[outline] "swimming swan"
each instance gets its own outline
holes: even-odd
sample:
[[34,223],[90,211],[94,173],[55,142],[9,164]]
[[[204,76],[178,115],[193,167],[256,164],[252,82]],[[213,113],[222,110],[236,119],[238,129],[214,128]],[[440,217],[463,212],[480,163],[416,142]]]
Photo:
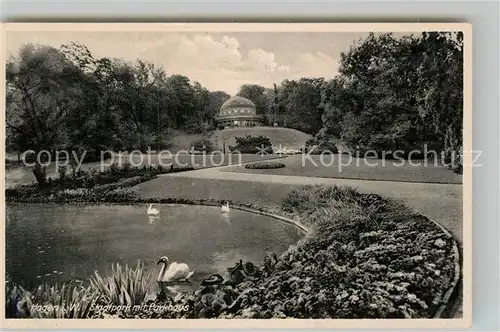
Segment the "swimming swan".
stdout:
[[221,211],[222,213],[226,213],[230,211],[229,204],[227,201],[226,204],[221,206]]
[[160,211],[157,209],[152,207],[152,204],[150,204],[148,210],[147,209],[147,214],[151,216],[151,215],[155,216],[159,215]]
[[183,263],[172,262],[171,264],[168,264],[168,257],[164,256],[159,259],[158,264],[163,264],[158,275],[157,280],[159,284],[183,283],[190,283],[190,278],[195,272],[190,270],[187,264]]

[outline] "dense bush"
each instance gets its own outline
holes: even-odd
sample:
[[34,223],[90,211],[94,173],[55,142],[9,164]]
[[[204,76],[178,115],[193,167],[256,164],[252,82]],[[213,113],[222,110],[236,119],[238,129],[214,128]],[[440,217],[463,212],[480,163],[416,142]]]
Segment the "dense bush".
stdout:
[[265,151],[268,153],[272,153],[272,144],[271,140],[267,137],[263,136],[254,136],[248,135],[244,137],[236,137],[236,145],[230,147],[230,151],[246,154],[252,154],[261,153]]
[[103,296],[115,305],[140,305],[145,301],[149,288],[150,274],[144,271],[144,266],[139,261],[136,268],[123,267],[119,264],[112,266],[111,275],[108,277],[102,277],[96,271],[90,279],[90,284],[96,293]]
[[197,139],[192,142],[192,147],[193,147],[195,151],[203,151],[207,153],[214,151],[214,145],[212,141],[207,137],[202,137]]
[[250,169],[273,169],[282,168],[286,167],[285,164],[276,162],[257,162],[259,163],[254,163],[245,165],[245,168]]
[[251,273],[231,267],[230,278],[216,285],[206,286],[179,299],[176,303],[189,305],[191,312],[176,317],[261,318],[413,318],[432,317],[442,303],[443,295],[449,288],[454,276],[454,264],[453,239],[445,234],[432,222],[423,216],[417,215],[399,203],[373,194],[362,194],[350,188],[311,186],[294,190],[283,204],[284,211],[297,216],[312,229],[311,233],[276,259],[266,256],[263,262]]

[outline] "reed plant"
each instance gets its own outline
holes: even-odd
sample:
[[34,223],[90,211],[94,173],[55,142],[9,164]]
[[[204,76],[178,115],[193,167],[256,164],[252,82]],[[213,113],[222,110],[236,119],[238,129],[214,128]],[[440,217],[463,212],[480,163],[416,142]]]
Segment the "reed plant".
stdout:
[[149,291],[150,287],[151,274],[146,272],[142,263],[139,261],[136,268],[132,268],[127,265],[123,266],[118,263],[116,265],[112,265],[111,274],[107,277],[102,276],[96,271],[90,279],[91,288],[97,293],[105,297],[114,305],[139,305],[144,302]]
[[89,287],[83,287],[81,284],[72,282],[68,283],[49,285],[45,283],[40,285],[34,291],[28,291],[21,286],[13,284],[9,282],[6,289],[6,317],[11,318],[53,318],[80,319],[89,318],[92,316],[94,308],[100,299],[100,295],[96,293]]

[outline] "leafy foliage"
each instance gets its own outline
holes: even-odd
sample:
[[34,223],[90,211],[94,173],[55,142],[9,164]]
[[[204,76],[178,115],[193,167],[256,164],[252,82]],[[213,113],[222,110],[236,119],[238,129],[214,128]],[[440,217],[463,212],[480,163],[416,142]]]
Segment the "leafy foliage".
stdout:
[[32,291],[28,291],[18,285],[13,284],[9,280],[6,290],[6,316],[10,318],[73,318],[77,319],[90,318],[93,312],[95,305],[100,302],[100,295],[93,292],[90,287],[83,287],[80,283],[72,282],[53,286],[46,284],[42,284]]
[[335,154],[339,152],[336,144],[334,140],[320,137],[316,136],[316,137],[312,139],[307,141],[305,145],[305,152],[309,153],[313,155],[320,154]]
[[256,111],[257,115],[266,115],[267,107],[266,89],[261,86],[253,84],[246,84],[241,86],[240,90],[237,95],[246,98],[250,100],[254,103],[256,107]]
[[145,272],[143,264],[139,262],[136,268],[129,268],[126,264],[123,268],[120,264],[113,265],[110,277],[102,277],[95,271],[95,275],[90,278],[90,284],[94,291],[94,292],[103,296],[111,303],[117,305],[138,305],[144,302],[148,293],[151,276],[150,274]]
[[236,145],[231,147],[230,146],[230,150],[239,152],[240,153],[244,153],[253,154],[258,153],[264,151],[268,151],[268,153],[272,151],[272,143],[268,137],[262,136],[256,136],[248,135],[244,137],[236,137]]
[[444,153],[446,162],[459,158],[462,146],[463,86],[463,56],[462,33],[425,32],[420,35],[398,38],[390,34],[370,34],[366,39],[361,40],[341,56],[340,75],[325,85],[322,102],[325,108],[323,123],[327,139],[332,136],[341,140],[352,148],[360,147],[360,150],[391,151],[401,150],[406,153],[414,149],[423,150],[423,145],[427,143],[428,149]]
[[250,169],[271,169],[282,168],[286,167],[285,164],[276,162],[257,162],[259,163],[254,163],[245,165],[245,168]]

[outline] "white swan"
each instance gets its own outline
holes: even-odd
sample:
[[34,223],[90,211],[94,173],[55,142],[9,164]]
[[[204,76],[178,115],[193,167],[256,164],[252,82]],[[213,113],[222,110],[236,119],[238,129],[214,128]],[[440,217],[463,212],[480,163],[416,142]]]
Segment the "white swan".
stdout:
[[226,204],[221,206],[221,212],[224,213],[228,213],[230,211],[229,204],[227,201]]
[[152,204],[150,204],[148,209],[147,212],[148,215],[156,216],[159,215],[160,211],[157,209],[152,207]]
[[164,256],[159,259],[158,264],[163,264],[158,275],[157,280],[158,284],[168,284],[175,283],[190,282],[190,278],[195,272],[190,270],[187,264],[183,263],[172,262],[169,266],[168,261],[168,257]]

